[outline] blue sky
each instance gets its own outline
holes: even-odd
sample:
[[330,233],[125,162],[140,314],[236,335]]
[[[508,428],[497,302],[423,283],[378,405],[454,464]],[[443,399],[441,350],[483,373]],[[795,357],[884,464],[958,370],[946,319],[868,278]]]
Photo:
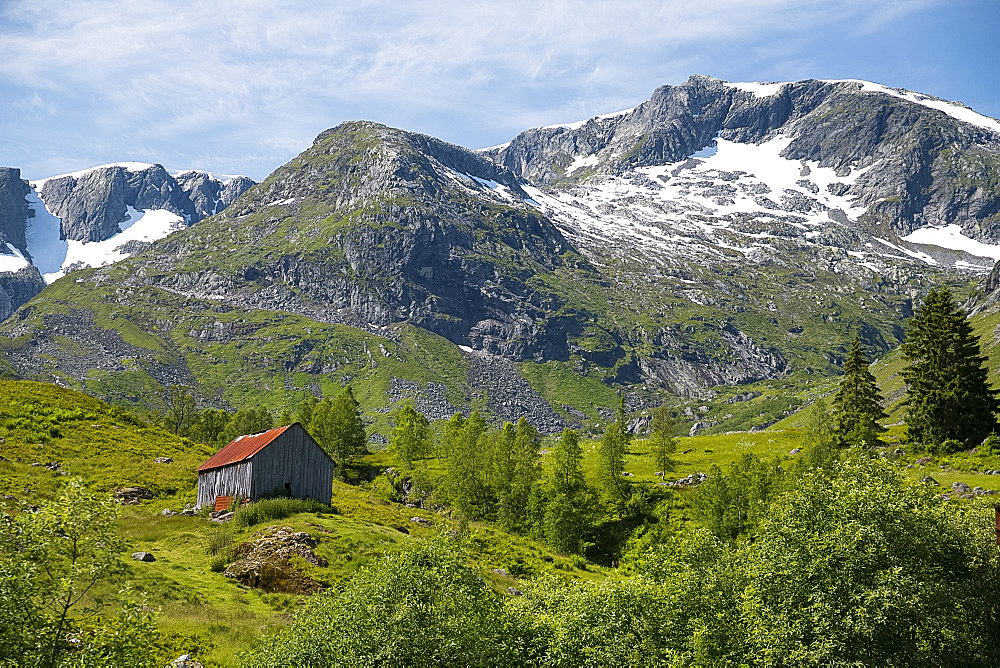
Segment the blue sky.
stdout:
[[693,72],[735,81],[781,81],[811,78],[860,78],[958,100],[989,116],[1000,117],[1000,3],[995,0],[758,0],[640,1],[414,2],[220,1],[0,0],[0,166],[21,167],[24,177],[37,178],[109,162],[130,160],[161,163],[171,170],[195,168],[262,178],[305,148],[318,133],[345,120],[368,119],[431,135],[472,148],[498,144],[529,127],[581,119],[637,105],[659,85],[681,83]]

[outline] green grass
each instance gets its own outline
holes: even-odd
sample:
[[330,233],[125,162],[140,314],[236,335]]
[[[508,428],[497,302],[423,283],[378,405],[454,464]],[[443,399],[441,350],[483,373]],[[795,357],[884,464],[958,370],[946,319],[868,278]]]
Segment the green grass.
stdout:
[[[329,563],[326,567],[298,563],[310,578],[335,588],[357,570],[410,543],[459,526],[447,512],[431,512],[379,499],[375,490],[335,481],[331,508],[321,504],[284,499],[262,501],[240,509],[238,520],[221,526],[199,516],[161,516],[160,511],[167,506],[176,510],[194,498],[197,466],[211,453],[208,449],[149,426],[106,404],[71,390],[30,382],[0,382],[5,438],[0,451],[10,462],[0,462],[0,485],[29,502],[43,502],[66,477],[30,464],[30,460],[57,452],[64,467],[98,491],[107,491],[126,482],[148,486],[156,492],[155,500],[123,509],[121,527],[131,543],[130,549],[153,552],[155,563],[129,562],[130,579],[160,612],[160,625],[170,652],[192,652],[207,665],[236,665],[237,659],[268,628],[284,625],[305,598],[286,594],[270,594],[241,586],[221,573],[234,558],[233,548],[269,526],[278,525],[309,533],[318,543],[315,552]],[[570,578],[597,580],[619,577],[615,570],[556,553],[531,538],[508,534],[491,525],[473,522],[469,525],[471,562],[498,592],[519,584],[516,576],[528,578],[550,573]],[[714,464],[726,469],[745,454],[792,463],[791,450],[804,444],[803,428],[785,428],[753,433],[704,434],[680,439],[667,480],[696,472],[708,472]],[[983,475],[985,469],[1000,469],[1000,457],[962,453],[904,470],[913,480],[930,474],[945,492],[957,480],[989,489],[1000,486],[1000,477]],[[634,439],[624,465],[632,483],[656,491],[656,498],[670,506],[670,522],[689,522],[691,490],[661,488],[647,439]],[[597,440],[584,440],[582,444],[586,478],[597,483]],[[628,527],[609,517],[598,531],[614,543],[624,539]],[[387,452],[367,455],[363,464],[383,467],[393,463]],[[912,464],[919,454],[907,452],[898,461],[901,467]],[[174,464],[152,465],[153,456],[173,456]],[[441,474],[439,461],[427,462],[431,478]],[[893,443],[902,435],[902,427],[893,427],[888,436]],[[411,520],[416,517],[431,521],[429,529]],[[37,436],[47,434],[46,442],[38,446]],[[509,576],[492,573],[502,567]],[[543,455],[543,467],[551,456]]]

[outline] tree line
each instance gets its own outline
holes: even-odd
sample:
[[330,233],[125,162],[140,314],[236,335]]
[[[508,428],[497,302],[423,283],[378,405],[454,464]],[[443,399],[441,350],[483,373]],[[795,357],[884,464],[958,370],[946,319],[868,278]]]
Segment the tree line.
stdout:
[[[900,374],[908,387],[903,404],[906,410],[907,441],[921,448],[945,454],[977,446],[996,431],[1000,398],[988,381],[987,358],[982,354],[979,342],[964,311],[958,307],[949,289],[935,289],[930,291],[908,325],[901,350],[905,365]],[[878,445],[886,429],[881,422],[887,417],[882,408],[884,402],[859,339],[855,338],[844,366],[844,374],[834,399],[833,418],[835,430],[828,435],[839,445],[857,444]],[[819,403],[813,410],[818,422],[826,411],[826,403]]]

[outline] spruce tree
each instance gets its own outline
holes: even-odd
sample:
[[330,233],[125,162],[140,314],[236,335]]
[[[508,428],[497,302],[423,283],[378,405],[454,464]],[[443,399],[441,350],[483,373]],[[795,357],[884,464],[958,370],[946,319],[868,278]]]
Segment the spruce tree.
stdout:
[[869,369],[869,364],[859,338],[855,337],[844,367],[844,374],[837,393],[834,398],[834,418],[837,428],[837,438],[841,445],[849,444],[854,445],[861,444],[874,445],[879,442],[881,434],[886,430],[878,421],[887,417],[881,407],[882,398],[874,378]]
[[981,354],[978,338],[973,335],[971,326],[964,312],[958,308],[949,289],[931,290],[913,317],[907,330],[901,349],[908,366],[901,373],[909,389],[904,404],[908,409],[908,436],[911,441],[936,446],[948,440],[955,440],[968,447],[979,443],[996,428],[996,413],[1000,407],[996,391],[989,386],[985,367],[986,357]]

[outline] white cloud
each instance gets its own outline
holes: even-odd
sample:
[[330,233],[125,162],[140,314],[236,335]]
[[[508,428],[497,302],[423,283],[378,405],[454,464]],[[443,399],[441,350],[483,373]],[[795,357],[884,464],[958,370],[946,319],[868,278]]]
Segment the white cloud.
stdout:
[[102,143],[124,135],[152,147],[174,147],[174,156],[144,156],[165,162],[203,155],[207,143],[244,143],[246,155],[269,156],[254,166],[212,165],[217,170],[253,169],[258,177],[290,156],[289,146],[304,148],[320,130],[347,118],[366,117],[440,135],[459,143],[479,136],[488,142],[524,127],[584,117],[640,102],[656,85],[684,80],[697,66],[716,67],[719,60],[704,56],[705,47],[799,35],[830,26],[873,31],[885,22],[925,7],[927,2],[852,0],[821,2],[802,0],[705,0],[701,2],[584,1],[460,3],[451,1],[319,3],[306,0],[178,3],[173,0],[145,0],[140,3],[109,3],[103,0],[8,0],[0,6],[0,93],[18,92],[20,99],[34,100],[65,126],[67,113],[76,121],[69,130],[36,129],[38,136],[68,143],[65,153],[85,152],[84,141],[71,132],[98,134]]

